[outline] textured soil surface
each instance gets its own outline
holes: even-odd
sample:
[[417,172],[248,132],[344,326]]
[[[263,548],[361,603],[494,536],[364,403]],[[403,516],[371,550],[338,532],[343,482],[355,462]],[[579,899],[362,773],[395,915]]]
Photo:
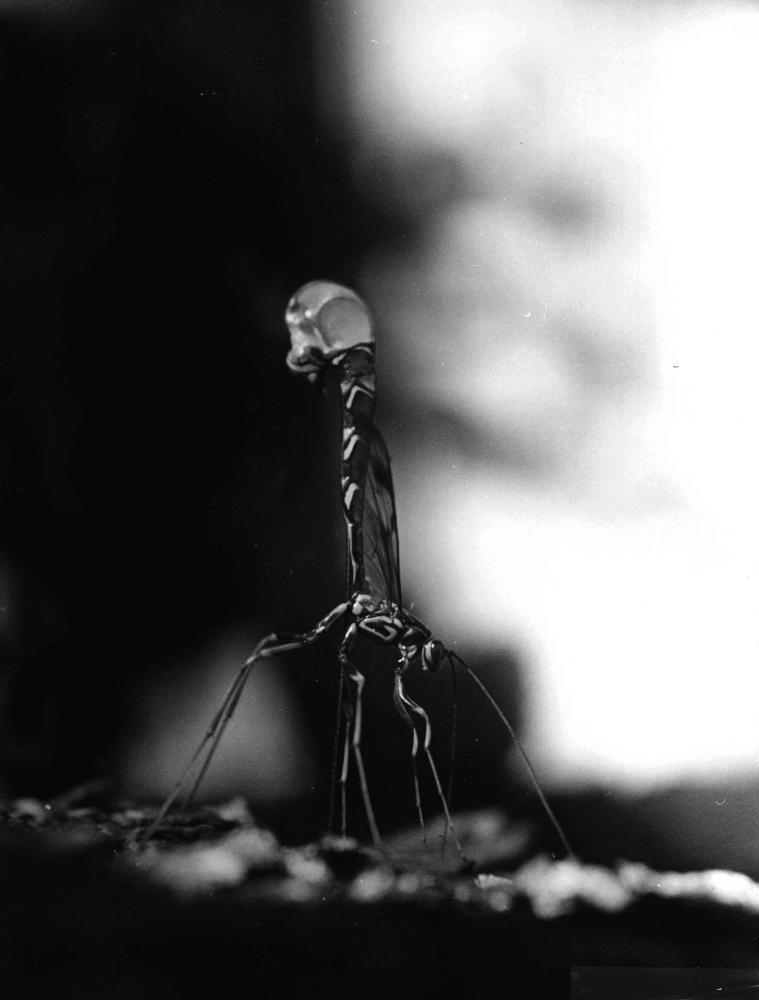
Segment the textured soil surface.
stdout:
[[429,826],[424,847],[417,829],[388,839],[380,852],[337,837],[293,848],[280,845],[272,832],[257,825],[242,800],[170,816],[148,841],[144,838],[155,812],[135,804],[105,805],[82,793],[48,803],[24,798],[0,804],[0,891],[3,901],[0,976],[13,991],[3,995],[123,998],[176,998],[209,996],[314,997],[369,996],[418,997],[595,997],[757,996],[759,979],[759,886],[746,875],[728,871],[658,872],[639,862],[621,862],[609,867],[532,852],[530,830],[491,810],[454,817],[463,859],[440,824]]

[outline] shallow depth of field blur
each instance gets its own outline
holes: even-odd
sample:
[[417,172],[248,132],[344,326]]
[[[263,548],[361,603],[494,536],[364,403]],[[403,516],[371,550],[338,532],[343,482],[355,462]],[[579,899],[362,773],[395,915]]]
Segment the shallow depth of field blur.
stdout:
[[413,241],[366,254],[361,285],[380,317],[385,426],[395,461],[405,580],[463,649],[478,637],[519,646],[526,663],[528,748],[552,782],[645,785],[715,773],[755,772],[759,756],[756,608],[759,604],[759,482],[756,459],[756,312],[752,300],[759,239],[759,140],[750,124],[758,80],[759,10],[732,3],[458,2],[407,5],[368,1],[342,5],[349,24],[349,85],[342,109],[350,122],[358,184],[375,185],[377,198],[402,199],[423,218]]
[[[524,662],[526,745],[548,786],[647,787],[707,776],[754,774],[759,757],[756,603],[759,596],[754,380],[755,336],[752,290],[759,228],[759,143],[750,124],[758,79],[759,12],[738,4],[647,4],[572,2],[455,2],[411,5],[367,0],[313,6],[321,57],[323,126],[348,138],[355,184],[409,224],[366,251],[358,285],[377,315],[381,425],[394,458],[405,588],[464,656],[468,647],[517,648]],[[496,666],[487,678],[498,689]]]
[[[284,139],[265,176],[288,170],[299,128],[276,122],[276,100],[254,102],[241,82],[251,66],[246,39],[254,14],[200,5],[185,17],[175,11],[149,43],[163,74],[178,73],[159,109],[203,144],[212,183],[223,190],[227,165],[233,192],[217,205],[190,183],[176,219],[201,208],[220,230],[237,225],[237,189],[249,192],[239,230],[219,236],[219,287],[228,311],[201,335],[248,338],[229,362],[244,383],[248,366],[271,388],[244,405],[259,439],[234,422],[237,384],[229,390],[230,441],[207,502],[189,481],[163,513],[168,523],[186,501],[210,508],[209,527],[189,520],[174,557],[186,560],[188,604],[177,601],[160,649],[133,639],[123,659],[142,663],[120,704],[116,756],[124,790],[157,798],[166,793],[245,653],[263,633],[306,629],[341,598],[342,539],[336,505],[308,499],[315,477],[335,471],[333,431],[321,430],[337,414],[312,387],[286,385],[283,313],[291,282],[323,277],[355,284],[377,317],[379,422],[393,458],[405,600],[439,637],[477,667],[516,722],[546,788],[560,796],[591,790],[606,795],[688,786],[713,788],[709,817],[731,789],[754,783],[759,757],[759,639],[754,623],[759,594],[754,372],[757,350],[753,289],[759,227],[759,142],[752,120],[759,79],[759,9],[740,3],[564,0],[316,1],[291,44],[306,46],[313,102],[300,110],[313,132],[312,151],[329,151],[310,189],[307,151],[283,197],[316,206],[307,226],[290,204],[278,238],[250,246],[259,215],[246,171],[267,159],[245,135],[253,119]],[[240,791],[266,809],[325,796],[328,750],[317,753],[314,733],[330,744],[337,669],[326,652],[257,670],[206,782],[209,798]],[[382,660],[362,647],[369,681],[381,675],[388,694],[368,738],[368,755],[391,751],[407,767],[407,736],[388,699],[392,654]],[[517,761],[490,727],[496,760],[468,765],[497,798],[500,780],[525,781]],[[120,3],[30,4],[23,16],[96,22]],[[330,155],[345,169],[329,192],[360,208],[340,259],[343,218],[318,207],[331,178]],[[460,742],[476,744],[488,708],[464,706]],[[118,651],[141,607],[135,590],[133,611],[100,645]],[[132,477],[129,497],[151,507],[150,484]],[[197,461],[215,461],[200,415],[192,427],[204,445]],[[436,703],[439,733],[446,733],[448,688]],[[193,545],[216,546],[196,574]],[[379,789],[401,780],[374,764]],[[191,641],[181,642],[183,606],[189,628],[203,618]],[[192,338],[192,279],[182,315]],[[185,412],[204,399],[187,382]],[[155,385],[171,399],[182,376]],[[146,587],[163,586],[147,559]],[[213,162],[213,144],[226,143],[222,165]],[[304,406],[310,422],[296,424],[293,406]],[[6,605],[14,602],[12,560]],[[225,614],[226,591],[238,596]]]

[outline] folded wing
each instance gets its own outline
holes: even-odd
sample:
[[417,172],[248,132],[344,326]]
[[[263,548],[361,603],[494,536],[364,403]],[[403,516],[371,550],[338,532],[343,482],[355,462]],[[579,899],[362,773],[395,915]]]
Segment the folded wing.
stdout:
[[363,533],[364,577],[365,591],[376,600],[393,602],[402,608],[397,520],[390,460],[385,442],[377,429],[372,426],[365,490],[362,527]]

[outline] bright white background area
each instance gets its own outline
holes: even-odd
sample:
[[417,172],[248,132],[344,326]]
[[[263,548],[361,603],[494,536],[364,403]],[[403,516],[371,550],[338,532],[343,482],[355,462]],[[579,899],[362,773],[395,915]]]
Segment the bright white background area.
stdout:
[[[517,647],[523,654],[528,685],[527,746],[547,784],[636,786],[727,774],[755,774],[759,757],[758,555],[756,270],[759,233],[759,142],[755,110],[759,87],[759,11],[747,4],[586,2],[582,0],[451,0],[435,3],[360,0],[314,6],[321,31],[338,15],[348,22],[350,69],[346,105],[359,172],[375,150],[403,165],[428,148],[455,158],[464,181],[456,197],[426,218],[423,237],[390,253],[379,250],[365,262],[362,287],[381,321],[380,382],[402,406],[382,424],[394,456],[405,587],[433,611],[442,638],[463,652],[476,642]],[[469,456],[440,432],[431,440],[403,417],[403,401],[445,410],[475,429],[485,448]]]

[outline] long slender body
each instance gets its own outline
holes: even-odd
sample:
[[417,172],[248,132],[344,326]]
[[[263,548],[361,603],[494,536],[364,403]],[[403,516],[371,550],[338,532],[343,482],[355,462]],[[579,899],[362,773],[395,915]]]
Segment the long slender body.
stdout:
[[176,798],[200,755],[206,752],[188,799],[196,792],[239,699],[252,667],[260,660],[313,644],[341,618],[347,623],[338,654],[341,669],[351,683],[351,698],[344,706],[346,721],[340,781],[345,828],[345,792],[350,756],[355,760],[366,816],[376,845],[380,839],[365,772],[361,750],[363,676],[349,658],[358,631],[385,645],[394,645],[400,654],[394,669],[394,704],[411,731],[411,751],[416,805],[423,833],[424,829],[416,761],[420,748],[425,755],[452,837],[461,852],[431,749],[431,725],[426,711],[406,692],[402,677],[414,663],[433,673],[445,662],[460,665],[478,686],[517,745],[543,805],[568,854],[572,851],[548,804],[513,729],[487,688],[465,663],[402,606],[397,521],[389,454],[374,421],[376,401],[374,329],[368,308],[354,291],[333,283],[320,281],[306,284],[291,298],[286,314],[292,345],[287,357],[288,368],[315,381],[322,373],[337,372],[340,383],[342,417],[341,492],[347,539],[347,600],[336,606],[309,631],[295,635],[273,634],[262,640],[241,667],[187,767],[160,810],[147,835],[156,829]]
[[443,645],[432,640],[430,632],[402,606],[397,520],[389,455],[384,440],[374,424],[376,401],[375,352],[373,326],[367,305],[350,289],[328,282],[312,282],[300,289],[289,302],[286,317],[293,345],[286,360],[291,371],[313,378],[333,368],[339,372],[342,415],[341,487],[343,512],[346,526],[348,563],[347,591],[356,628],[383,643],[399,645],[406,666],[422,653],[425,668],[434,669],[443,662]]

